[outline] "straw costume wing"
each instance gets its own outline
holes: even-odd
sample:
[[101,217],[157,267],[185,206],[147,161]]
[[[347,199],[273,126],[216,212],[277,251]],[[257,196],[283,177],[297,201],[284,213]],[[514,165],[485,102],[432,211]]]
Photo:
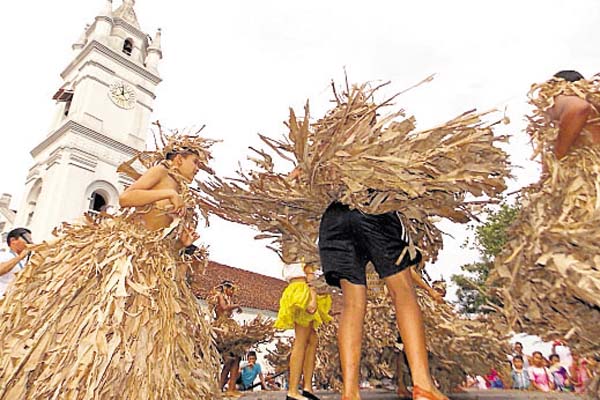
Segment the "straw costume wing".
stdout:
[[587,125],[599,124],[600,78],[589,81],[568,82],[556,79],[531,87],[530,102],[534,107],[527,130],[532,139],[536,155],[540,155],[544,173],[538,182],[524,189],[521,197],[522,209],[509,230],[510,240],[496,260],[487,284],[502,300],[504,313],[512,329],[540,335],[544,340],[567,339],[571,348],[583,353],[600,348],[600,253],[598,245],[600,234],[600,145],[591,143],[573,148],[565,157],[557,161],[553,151],[559,128],[558,123],[549,119],[547,112],[554,104],[555,98],[560,95],[577,96],[590,102],[596,110],[594,119],[588,119]]
[[[373,215],[396,210],[411,231],[413,244],[408,251],[422,250],[428,260],[434,260],[442,245],[442,234],[432,221],[439,217],[466,223],[472,216],[469,209],[468,196],[496,196],[505,189],[504,180],[510,175],[506,153],[496,145],[506,137],[494,136],[493,125],[482,122],[484,115],[469,111],[439,127],[416,132],[414,117],[406,117],[402,109],[383,114],[397,95],[378,104],[374,96],[383,85],[372,88],[370,83],[346,88],[340,95],[334,88],[334,106],[322,117],[312,123],[308,102],[300,119],[292,109],[287,123],[288,133],[279,141],[260,135],[268,150],[253,149],[255,168],[245,171],[240,168],[236,179],[215,179],[202,189],[210,195],[206,202],[212,203],[212,211],[229,220],[256,227],[262,233],[256,238],[271,239],[271,248],[280,252],[282,235],[292,237],[294,249],[284,261],[291,262],[304,258],[306,262],[318,263],[317,241],[319,220],[330,202],[338,201]],[[274,165],[285,159],[295,167],[286,173],[277,172]]]

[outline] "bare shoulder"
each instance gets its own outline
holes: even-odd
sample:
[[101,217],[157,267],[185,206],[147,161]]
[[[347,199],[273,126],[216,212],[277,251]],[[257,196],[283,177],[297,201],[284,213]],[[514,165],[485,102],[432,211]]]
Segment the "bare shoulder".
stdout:
[[164,165],[160,164],[149,168],[144,175],[151,174],[152,174],[158,177],[162,177],[167,176],[167,169]]
[[129,187],[126,191],[137,190],[148,190],[156,187],[163,183],[168,176],[167,168],[161,165],[157,165],[149,169]]
[[589,112],[591,109],[591,104],[587,101],[577,96],[558,95],[555,99],[555,103],[553,107],[548,111],[550,115],[553,119],[558,119],[565,113],[578,112],[576,113],[585,112]]

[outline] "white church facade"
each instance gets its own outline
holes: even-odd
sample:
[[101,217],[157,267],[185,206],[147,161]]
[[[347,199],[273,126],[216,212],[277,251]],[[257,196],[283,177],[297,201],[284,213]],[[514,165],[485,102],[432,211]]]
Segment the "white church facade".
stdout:
[[136,152],[144,149],[157,85],[161,82],[157,67],[162,57],[160,29],[152,40],[141,29],[135,13],[135,0],[125,0],[115,9],[111,0],[104,0],[104,6],[91,25],[86,26],[84,32],[73,46],[73,58],[60,75],[64,82],[52,99],[56,101],[56,114],[48,133],[31,152],[34,162],[27,175],[23,196],[12,225],[27,227],[32,230],[35,241],[48,239],[52,231],[64,221],[73,221],[89,210],[96,211],[118,206],[118,195],[131,180],[116,172],[118,165],[134,156]]

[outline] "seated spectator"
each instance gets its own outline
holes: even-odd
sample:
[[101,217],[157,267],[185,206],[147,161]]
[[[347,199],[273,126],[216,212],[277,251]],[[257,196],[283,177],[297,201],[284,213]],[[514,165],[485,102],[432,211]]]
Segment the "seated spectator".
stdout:
[[486,382],[488,382],[488,387],[491,389],[504,389],[504,384],[500,376],[497,371],[493,368],[491,368],[490,371],[485,377]]
[[236,383],[239,385],[241,390],[251,390],[253,387],[254,381],[258,375],[259,379],[260,377],[261,387],[264,390],[268,390],[262,370],[260,364],[256,362],[257,360],[256,352],[250,351],[247,356],[247,361],[239,370],[239,376]]
[[511,377],[512,383],[511,385],[512,389],[521,390],[528,390],[530,386],[530,382],[528,372],[524,368],[524,362],[523,357],[519,355],[514,355],[512,363],[513,367],[511,373]]
[[479,375],[476,375],[475,379],[477,383],[476,384],[477,389],[481,390],[485,390],[489,389],[488,383],[486,382],[485,378]]
[[555,387],[552,375],[548,369],[544,366],[545,362],[544,358],[541,352],[535,351],[532,355],[532,366],[530,366],[528,371],[530,380],[532,385],[535,390],[544,392],[548,392],[553,391]]
[[572,386],[567,370],[562,366],[560,364],[560,357],[556,354],[551,354],[549,358],[551,364],[549,368],[556,387],[556,391],[569,392],[573,391],[574,389]]

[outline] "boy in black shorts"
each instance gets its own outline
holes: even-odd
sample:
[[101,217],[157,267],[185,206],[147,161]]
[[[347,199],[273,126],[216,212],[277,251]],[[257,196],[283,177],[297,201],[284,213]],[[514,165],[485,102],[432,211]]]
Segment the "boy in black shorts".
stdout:
[[420,262],[421,258],[420,252],[412,259],[407,248],[410,242],[409,234],[395,212],[378,215],[365,214],[335,201],[330,205],[322,216],[319,232],[319,246],[322,269],[329,285],[341,287],[343,294],[343,308],[339,329],[338,341],[344,386],[342,396],[343,400],[359,400],[359,371],[363,325],[366,307],[367,290],[365,265],[371,261],[379,275],[384,281],[392,297],[396,313],[397,323],[404,346],[414,384],[413,399],[424,399],[439,400],[447,398],[435,388],[429,372],[424,333],[424,326],[409,267]]

